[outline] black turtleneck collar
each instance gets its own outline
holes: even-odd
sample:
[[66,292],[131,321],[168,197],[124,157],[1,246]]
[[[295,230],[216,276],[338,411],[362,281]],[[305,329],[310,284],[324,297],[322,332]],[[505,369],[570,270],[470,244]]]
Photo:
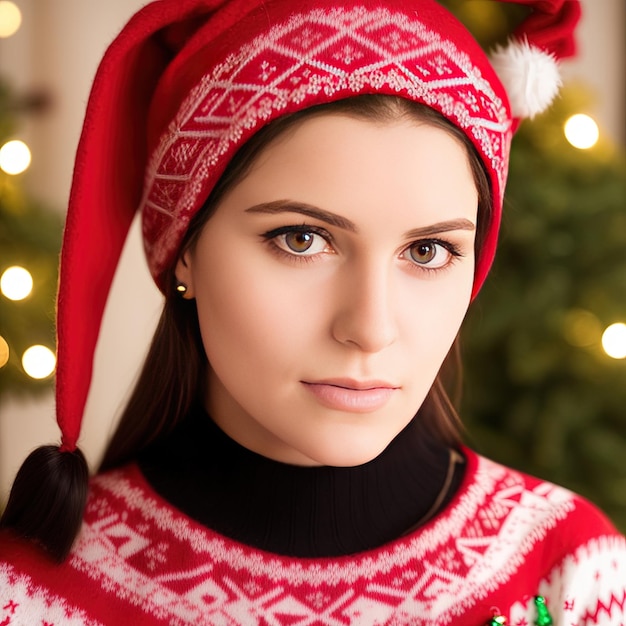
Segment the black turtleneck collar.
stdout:
[[173,505],[195,520],[220,533],[241,542],[273,553],[302,557],[318,557],[346,555],[374,548],[395,539],[423,523],[443,508],[457,489],[462,477],[462,464],[453,460],[461,458],[428,435],[416,417],[379,456],[366,464],[350,468],[293,466],[269,459],[244,448],[225,434],[202,409],[195,408],[170,437],[143,452],[139,459],[139,466],[152,487]]

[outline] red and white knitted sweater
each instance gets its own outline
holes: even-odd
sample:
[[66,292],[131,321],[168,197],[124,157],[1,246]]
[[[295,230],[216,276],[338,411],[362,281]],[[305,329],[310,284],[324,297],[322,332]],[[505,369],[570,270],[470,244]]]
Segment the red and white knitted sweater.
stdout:
[[5,535],[0,536],[0,626],[150,625],[169,624],[300,626],[360,624],[481,626],[497,615],[505,616],[508,626],[532,626],[538,617],[533,597],[543,595],[556,625],[626,625],[626,541],[594,507],[566,490],[515,472],[466,450],[468,466],[462,487],[446,510],[420,529],[385,546],[352,556],[319,559],[283,557],[251,548],[221,536],[181,514],[153,491],[135,465],[94,478],[83,527],[69,559],[59,567],[48,562],[36,550]]

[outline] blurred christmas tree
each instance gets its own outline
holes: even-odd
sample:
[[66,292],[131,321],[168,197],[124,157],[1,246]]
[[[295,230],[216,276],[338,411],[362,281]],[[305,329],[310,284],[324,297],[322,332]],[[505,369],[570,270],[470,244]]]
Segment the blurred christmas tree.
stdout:
[[500,248],[490,277],[473,308],[464,331],[465,378],[464,413],[472,437],[489,456],[567,486],[593,499],[626,531],[626,438],[619,436],[626,432],[626,360],[611,359],[602,348],[602,333],[611,323],[626,322],[626,163],[623,156],[601,146],[589,151],[577,150],[567,142],[562,131],[565,120],[579,109],[577,96],[565,93],[563,99],[547,114],[522,127],[514,142]]
[[[57,276],[58,254],[61,239],[62,221],[60,217],[33,200],[23,189],[20,171],[27,163],[26,147],[20,142],[8,140],[13,136],[19,115],[40,110],[45,103],[40,97],[17,98],[5,84],[0,83],[0,400],[8,393],[15,394],[36,393],[50,386],[54,344],[54,307]],[[33,346],[37,347],[24,360],[24,353]]]
[[[524,123],[514,140],[500,246],[492,273],[471,311],[463,333],[465,380],[462,413],[472,445],[491,458],[571,488],[599,504],[622,530],[626,531],[626,398],[626,360],[610,358],[602,347],[603,330],[615,322],[626,322],[626,159],[617,148],[601,141],[591,150],[576,149],[566,140],[563,130],[567,118],[589,108],[588,93],[583,87],[566,89],[550,111],[530,122]],[[446,1],[487,47],[503,40],[523,14],[501,3],[460,0]]]

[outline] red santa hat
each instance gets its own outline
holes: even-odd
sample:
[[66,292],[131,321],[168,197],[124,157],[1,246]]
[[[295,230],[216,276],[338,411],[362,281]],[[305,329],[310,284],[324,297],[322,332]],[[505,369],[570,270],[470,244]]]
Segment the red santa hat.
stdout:
[[[363,94],[390,94],[424,104],[439,111],[466,134],[476,148],[491,178],[493,209],[485,243],[477,263],[474,294],[479,290],[495,254],[512,135],[522,117],[531,117],[548,106],[559,88],[557,60],[574,52],[572,33],[580,15],[579,0],[501,0],[527,5],[532,12],[513,35],[508,46],[496,50],[491,60],[457,19],[433,0],[156,0],[134,16],[107,50],[93,84],[77,155],[62,252],[58,304],[57,419],[63,436],[60,448],[34,451],[19,473],[2,523],[50,545],[50,515],[73,529],[67,534],[73,538],[81,516],[69,518],[61,503],[66,491],[86,493],[86,466],[76,446],[91,379],[94,352],[108,292],[132,220],[138,211],[142,213],[144,242],[150,271],[161,289],[175,261],[189,221],[202,206],[233,154],[259,129],[277,117],[309,107]],[[30,503],[34,498],[20,487],[39,472],[42,489],[56,505],[45,521]],[[65,549],[55,551],[61,557],[72,543],[69,538]],[[54,462],[59,471],[50,472],[50,457]]]

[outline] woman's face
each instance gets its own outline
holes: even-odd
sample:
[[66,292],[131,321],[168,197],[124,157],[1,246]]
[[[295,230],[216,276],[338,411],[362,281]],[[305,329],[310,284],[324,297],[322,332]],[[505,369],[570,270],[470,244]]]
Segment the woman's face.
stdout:
[[203,229],[196,244],[177,264],[177,278],[188,285],[188,297],[195,297],[204,347],[210,364],[206,408],[219,426],[242,445],[267,457],[292,464],[351,466],[373,460],[412,419],[426,396],[457,333],[469,303],[473,279],[477,193],[464,148],[442,129],[408,120],[375,123],[337,114],[309,118],[265,148],[247,175],[225,197]]

